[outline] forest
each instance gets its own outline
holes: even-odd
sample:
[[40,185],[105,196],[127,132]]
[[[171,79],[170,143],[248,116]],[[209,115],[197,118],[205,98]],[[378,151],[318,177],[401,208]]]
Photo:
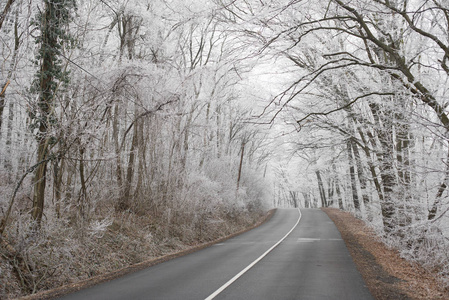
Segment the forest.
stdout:
[[87,278],[236,232],[254,224],[272,207],[334,207],[351,212],[373,227],[388,246],[397,248],[403,257],[440,272],[443,284],[449,284],[449,224],[448,213],[449,157],[449,2],[443,0],[103,0],[1,0],[0,13],[0,298],[19,297]]

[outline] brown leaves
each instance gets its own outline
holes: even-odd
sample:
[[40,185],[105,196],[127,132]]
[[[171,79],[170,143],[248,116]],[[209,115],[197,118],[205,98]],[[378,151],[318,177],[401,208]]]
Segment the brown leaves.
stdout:
[[352,214],[333,208],[325,208],[324,210],[336,225],[340,232],[357,266],[373,296],[377,299],[449,299],[449,291],[443,288],[439,280],[437,273],[429,271],[418,265],[407,261],[400,257],[397,250],[388,248],[380,239],[372,229],[367,226],[363,221],[355,218]]

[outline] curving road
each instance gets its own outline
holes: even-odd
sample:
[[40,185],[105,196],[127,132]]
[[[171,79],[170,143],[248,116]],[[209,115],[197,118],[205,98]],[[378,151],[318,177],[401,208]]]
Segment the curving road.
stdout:
[[353,300],[373,299],[356,268],[340,234],[333,223],[323,211],[316,209],[278,209],[272,218],[260,227],[226,241],[194,253],[168,261],[144,270],[65,296],[59,299],[108,299],[209,299],[338,299]]

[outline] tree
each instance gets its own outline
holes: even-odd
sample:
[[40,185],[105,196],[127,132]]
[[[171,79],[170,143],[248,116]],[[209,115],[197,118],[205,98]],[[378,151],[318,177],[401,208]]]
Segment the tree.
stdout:
[[59,85],[68,83],[68,74],[62,69],[62,47],[70,41],[70,37],[67,30],[67,26],[71,19],[71,12],[75,7],[75,0],[44,0],[44,9],[36,15],[35,25],[39,31],[39,35],[36,39],[36,44],[40,47],[35,61],[39,68],[32,86],[32,92],[37,93],[37,102],[30,116],[33,121],[32,128],[35,133],[38,142],[37,159],[38,166],[34,172],[34,187],[32,211],[32,217],[39,225],[42,218],[44,209],[47,166],[48,162],[56,157],[51,152],[52,147],[56,144],[56,138],[53,134],[52,129],[56,122],[55,109],[55,100]]
[[7,0],[7,1],[4,7],[0,16],[0,29],[1,29],[6,18],[10,10],[12,5],[15,1],[16,0]]
[[[362,191],[367,187],[358,166],[362,161],[368,168],[379,198],[385,233],[396,231],[396,225],[404,226],[408,223],[406,215],[420,210],[410,209],[414,197],[410,189],[414,174],[410,148],[413,144],[413,127],[410,118],[419,115],[422,120],[429,119],[439,123],[441,135],[446,140],[449,133],[449,119],[445,107],[445,81],[448,77],[448,6],[442,1],[387,1],[383,0],[367,1],[361,0],[351,1],[331,0],[324,3],[313,1],[293,1],[285,4],[275,3],[270,7],[261,2],[231,1],[224,3],[223,10],[231,22],[237,23],[246,30],[248,39],[259,45],[258,52],[277,57],[278,61],[290,60],[295,69],[288,86],[271,100],[265,111],[272,113],[272,120],[284,112],[294,112],[300,129],[334,120],[331,128],[338,130],[353,142],[348,153],[359,170],[350,172],[359,177],[359,185]],[[348,130],[336,124],[337,115],[351,107],[357,126],[356,130]],[[445,190],[447,167],[440,165],[443,182],[438,189],[434,189],[436,203],[440,203],[441,192]],[[342,85],[348,92],[343,93],[341,99],[332,103],[327,97],[336,98],[328,91]],[[359,162],[357,158],[357,147],[364,149],[365,157]],[[262,23],[264,30],[256,30]],[[432,205],[432,219],[435,211]],[[412,218],[422,218],[421,214]]]
[[[159,240],[178,239],[177,245],[200,242],[227,233],[238,224],[245,224],[260,215],[267,190],[262,174],[268,155],[263,128],[247,123],[251,116],[247,73],[254,65],[253,61],[242,61],[237,57],[242,51],[242,43],[234,43],[238,38],[217,16],[217,11],[211,1],[171,1],[87,0],[79,1],[74,14],[75,0],[46,0],[32,1],[16,0],[11,6],[1,29],[0,54],[2,72],[14,68],[11,83],[7,88],[7,104],[20,103],[12,110],[6,105],[4,114],[14,119],[1,127],[0,140],[1,161],[0,168],[0,179],[0,211],[4,212],[0,227],[0,247],[7,246],[3,259],[11,261],[11,268],[0,274],[0,280],[14,277],[8,270],[15,270],[25,292],[67,282],[74,274],[95,273],[99,264],[83,264],[75,253],[70,252],[81,272],[69,272],[66,256],[60,251],[67,246],[88,254],[89,260],[117,267],[129,263],[128,259],[117,261],[99,261],[105,254],[92,232],[105,229],[120,232],[120,237],[112,242],[131,239],[139,244],[150,243],[160,246]],[[20,37],[22,29],[29,34],[21,41],[16,61],[14,56],[15,36]],[[241,172],[237,197],[235,192],[240,160]],[[136,239],[135,232],[145,230],[146,237]],[[35,15],[31,31],[27,15]],[[8,155],[8,141],[12,142],[12,156]],[[39,225],[47,230],[34,234]],[[238,153],[246,136],[245,150]],[[14,173],[5,165],[12,162]],[[19,25],[18,36],[14,32],[15,24]],[[22,257],[25,264],[15,263]]]

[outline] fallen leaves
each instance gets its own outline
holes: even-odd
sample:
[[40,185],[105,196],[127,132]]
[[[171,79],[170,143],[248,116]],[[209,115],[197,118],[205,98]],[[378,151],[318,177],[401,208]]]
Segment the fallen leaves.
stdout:
[[357,267],[364,279],[374,298],[379,299],[449,299],[449,291],[443,288],[438,279],[438,273],[433,273],[414,263],[409,262],[400,257],[397,250],[388,248],[380,239],[372,229],[367,226],[363,221],[354,217],[351,213],[342,211],[334,208],[324,208],[323,211],[325,211],[338,228],[350,252]]

